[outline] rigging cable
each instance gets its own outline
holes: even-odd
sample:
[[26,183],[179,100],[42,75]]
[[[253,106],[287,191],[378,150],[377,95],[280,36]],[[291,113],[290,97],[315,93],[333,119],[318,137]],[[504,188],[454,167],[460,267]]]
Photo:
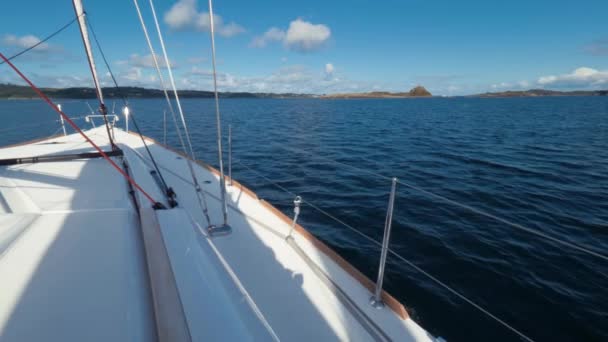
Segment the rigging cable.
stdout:
[[219,100],[217,82],[216,59],[215,37],[214,30],[214,18],[212,0],[208,0],[210,32],[212,54],[213,80],[214,89],[215,107],[216,117],[217,139],[220,175],[220,190],[223,209],[223,220],[224,226],[228,224],[226,196],[226,189],[223,164],[222,141],[221,120],[220,115]]
[[[19,52],[7,58],[9,61],[24,54],[33,49],[44,43],[55,36],[63,31],[73,24],[82,14],[75,17],[66,24],[59,29],[43,39]],[[0,61],[0,65],[5,63],[5,61]]]
[[[176,128],[179,135],[181,144],[185,154],[191,157],[186,159],[187,163],[195,189],[198,201],[208,225],[212,225],[209,217],[206,196],[200,185],[192,164],[195,158],[190,137],[177,91],[170,64],[158,22],[154,6],[151,0],[150,5],[164,57],[170,80],[184,131],[185,141],[182,138],[176,122]],[[175,119],[175,113],[171,101],[168,96],[165,85],[155,52],[153,47],[137,0],[133,1],[138,14],[139,19],[157,71],[170,110]],[[186,142],[188,149],[186,151]]]
[[[168,186],[158,166],[156,161],[151,152],[142,134],[134,114],[131,113],[130,117],[139,136],[152,163],[155,170],[158,175],[169,204],[172,208],[178,205],[175,199],[176,195],[173,189]],[[112,70],[106,58],[100,43],[99,42],[90,20],[88,20],[87,23],[90,29],[95,42],[104,63],[110,75],[117,93],[121,98],[125,106],[128,107],[128,103],[127,99],[122,92],[119,86]],[[129,120],[128,116],[125,120]]]
[[[454,289],[396,252],[389,248],[390,253],[439,285],[494,320],[526,341],[533,341],[533,340],[506,322],[496,316],[481,306]],[[362,232],[358,229],[350,225],[308,201],[302,199],[302,202],[324,215],[337,222],[357,234],[371,243],[380,247],[382,247],[382,243]],[[296,194],[243,163],[239,160],[235,160],[237,163],[256,174],[277,188],[293,196],[296,196]]]
[[[167,89],[158,61],[157,56],[153,47],[150,40],[146,26],[142,23],[142,28],[155,65],[155,69],[156,69],[167,104],[172,115],[172,117],[180,143],[182,147],[184,154],[188,155],[185,143],[180,129],[178,124],[175,111],[171,100],[167,91]],[[140,11],[139,6],[137,2],[135,2],[135,6],[137,10],[140,22],[143,22],[143,18]]]
[[153,207],[157,209],[162,208],[162,204],[156,201],[132,178],[112,160],[108,157],[106,153],[87,136],[66,114],[62,111],[36,86],[13,64],[0,52],[0,56],[29,86],[53,109],[65,119],[72,127],[74,129],[90,144],[98,151],[103,158],[107,161],[134,187],[139,191],[152,203]]

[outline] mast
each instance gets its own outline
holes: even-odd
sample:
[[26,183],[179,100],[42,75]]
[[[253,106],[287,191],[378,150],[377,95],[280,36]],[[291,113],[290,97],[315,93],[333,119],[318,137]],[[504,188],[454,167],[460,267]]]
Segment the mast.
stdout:
[[105,105],[102,90],[99,81],[96,68],[88,33],[86,22],[86,13],[83,8],[82,0],[72,0],[75,12],[77,17],[83,43],[96,90],[96,94],[100,104],[99,110],[103,116],[110,143],[112,150],[116,148],[111,136],[109,125],[107,118],[107,109]]

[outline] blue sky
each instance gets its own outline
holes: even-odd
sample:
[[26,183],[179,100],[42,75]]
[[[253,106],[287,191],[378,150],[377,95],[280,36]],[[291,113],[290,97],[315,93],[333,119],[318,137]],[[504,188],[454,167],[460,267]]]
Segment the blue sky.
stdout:
[[[379,90],[404,91],[420,83],[436,94],[453,95],[522,88],[572,89],[608,89],[608,0],[455,1],[451,0],[327,1],[312,0],[295,2],[268,0],[251,1],[217,0],[214,4],[218,22],[217,50],[220,91],[327,93]],[[120,84],[159,87],[140,25],[131,0],[84,1],[85,8]],[[207,1],[186,0],[155,1],[179,89],[211,89]],[[91,86],[77,25],[73,25],[57,37],[14,62],[40,86]],[[10,8],[0,13],[0,51],[9,55],[47,35],[68,22],[74,15],[71,1],[28,1],[12,1]],[[17,82],[15,75],[4,64],[0,69],[0,82]],[[154,34],[148,1],[140,0],[149,29]],[[98,66],[105,85],[110,84],[98,53]]]

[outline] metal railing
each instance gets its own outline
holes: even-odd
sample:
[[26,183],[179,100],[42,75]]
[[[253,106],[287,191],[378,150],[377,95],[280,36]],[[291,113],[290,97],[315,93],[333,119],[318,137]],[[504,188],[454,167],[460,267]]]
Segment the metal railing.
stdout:
[[[295,226],[300,210],[300,205],[305,204],[360,236],[372,244],[380,248],[381,254],[376,285],[371,295],[370,302],[373,306],[380,309],[384,307],[382,300],[382,288],[388,253],[414,269],[438,285],[506,328],[524,340],[529,341],[534,341],[517,329],[451,287],[403,256],[390,248],[390,235],[397,184],[403,185],[408,188],[418,190],[432,197],[444,200],[488,217],[497,219],[501,222],[506,222],[511,226],[516,224],[479,210],[406,183],[394,177],[387,177],[383,175],[324,157],[314,155],[314,156],[338,165],[344,166],[391,181],[391,189],[385,222],[384,235],[383,240],[380,242],[358,229],[311,202],[303,199],[294,192],[279,184],[235,158],[236,163],[252,172],[272,185],[286,193],[294,196],[294,219],[292,223],[292,230]],[[228,160],[230,181],[231,180],[232,156],[232,129],[229,125],[228,144],[229,155]],[[290,240],[290,234],[285,239]]]
[[94,128],[96,127],[96,126],[93,119],[96,118],[105,118],[103,117],[111,118],[110,124],[114,127],[116,122],[120,120],[118,115],[112,114],[105,115],[97,114],[91,114],[85,116],[85,120],[87,123],[91,123]]
[[[61,124],[61,128],[65,137],[67,134],[65,126],[65,122],[63,116],[59,115],[60,120]],[[61,104],[58,104],[57,106],[60,111],[62,110],[62,108]]]
[[[390,248],[390,232],[396,192],[396,185],[402,183],[396,178],[391,178],[391,193],[389,196],[389,204],[387,210],[387,216],[385,220],[385,227],[383,241],[380,242],[363,232],[316,205],[303,199],[295,193],[265,176],[237,159],[236,162],[241,166],[256,174],[277,188],[299,199],[298,206],[303,203],[350,230],[371,243],[381,248],[381,256],[377,281],[374,290],[370,299],[370,304],[379,309],[384,307],[381,296],[386,260],[389,253],[448,291],[515,334],[526,341],[534,341],[523,333],[464,295],[443,282],[411,261],[396,252]],[[294,202],[294,222],[299,214],[299,210],[296,213]]]
[[229,182],[229,186],[232,186],[232,136],[232,125],[229,125],[228,128],[228,166]]
[[[334,164],[350,168],[382,179],[391,180],[391,189],[385,222],[384,235],[383,240],[380,242],[314,204],[301,198],[295,193],[265,176],[236,158],[235,162],[256,174],[270,184],[295,197],[294,206],[294,218],[292,226],[294,228],[300,211],[300,204],[305,204],[355,233],[380,248],[381,252],[377,281],[370,301],[372,305],[378,308],[382,308],[382,288],[388,253],[400,260],[457,297],[464,301],[526,341],[533,341],[523,333],[451,287],[417,265],[390,248],[390,236],[397,184],[431,197],[453,205],[512,227],[535,235],[556,243],[604,260],[608,260],[607,256],[584,245],[571,243],[536,230],[483,211],[402,181],[394,177],[388,177],[379,173],[341,162],[306,151],[281,146],[285,151],[307,154],[312,157],[324,160]],[[228,177],[232,185],[232,129],[231,124],[228,129]]]
[[391,189],[385,222],[384,234],[382,244],[380,263],[379,265],[375,291],[369,302],[376,308],[382,308],[384,304],[381,297],[385,268],[389,245],[393,214],[397,181],[397,178],[392,178]]
[[[397,180],[398,184],[427,196],[441,201],[468,211],[491,219],[516,229],[524,231],[568,248],[573,249],[591,256],[608,261],[608,255],[603,254],[591,247],[581,244],[569,242],[547,234],[535,229],[513,222],[509,220],[462,203],[424,189],[420,187],[407,183],[401,180]],[[383,179],[390,181],[392,178],[379,173],[341,162],[303,150],[290,147],[279,146],[279,148],[289,152],[294,152],[308,155],[312,157],[332,163],[335,165],[343,166],[359,172],[364,173]]]
[[[397,184],[416,191],[430,197],[494,220],[507,226],[521,230],[550,241],[600,259],[608,260],[607,256],[585,245],[568,242],[536,230],[486,212],[402,181],[394,177],[388,177],[381,174],[344,163],[306,151],[283,147],[284,150],[292,152],[295,150],[301,153],[338,165],[346,167],[384,179],[392,181],[385,221],[383,238],[380,242],[352,226],[311,202],[303,200],[300,196],[248,166],[239,160],[235,160],[238,164],[251,171],[277,188],[295,197],[293,227],[300,213],[300,204],[304,203],[315,210],[354,232],[381,249],[380,259],[376,284],[369,303],[379,309],[384,307],[382,300],[382,289],[388,253],[403,262],[455,296],[459,298],[526,341],[533,341],[528,336],[451,287],[417,265],[390,248],[390,238]],[[229,168],[232,168],[232,158],[231,143],[232,135],[230,126],[229,131]],[[230,181],[232,176],[230,171]]]

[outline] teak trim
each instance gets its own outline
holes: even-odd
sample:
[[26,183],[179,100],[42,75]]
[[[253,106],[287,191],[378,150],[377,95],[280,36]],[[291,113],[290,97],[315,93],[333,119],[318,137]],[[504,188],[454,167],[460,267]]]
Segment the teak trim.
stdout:
[[[351,276],[372,293],[374,292],[375,287],[375,283],[337,253],[300,225],[296,224],[295,230],[304,238],[310,242],[313,246],[332,260]],[[233,179],[233,185],[254,199],[259,200],[261,204],[288,225],[292,225],[292,219],[265,200],[260,200],[256,194],[245,186]],[[382,299],[386,305],[402,319],[408,319],[409,315],[404,305],[383,289],[382,294]],[[144,136],[145,139],[185,158],[192,159],[183,153],[159,142],[154,139]],[[208,170],[219,177],[220,175],[219,171],[213,167],[199,160],[193,160],[194,162]],[[139,137],[139,135],[133,132],[128,133]],[[229,176],[225,176],[225,180],[229,180]]]
[[155,318],[157,338],[159,342],[190,342],[192,339],[173,271],[160,226],[156,216],[156,212],[151,208],[139,208],[140,223],[144,246],[145,256]]

